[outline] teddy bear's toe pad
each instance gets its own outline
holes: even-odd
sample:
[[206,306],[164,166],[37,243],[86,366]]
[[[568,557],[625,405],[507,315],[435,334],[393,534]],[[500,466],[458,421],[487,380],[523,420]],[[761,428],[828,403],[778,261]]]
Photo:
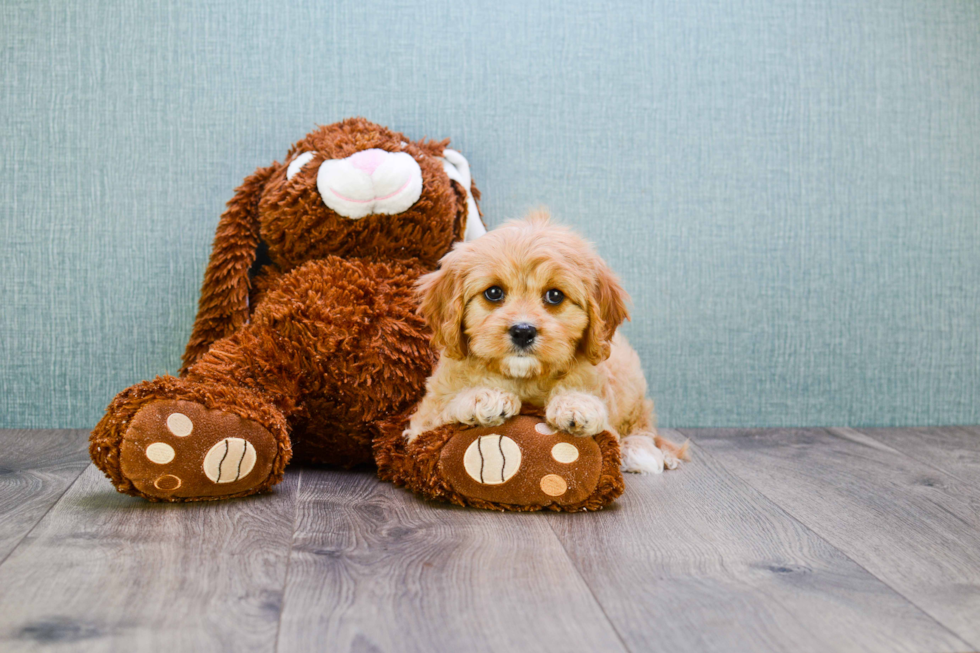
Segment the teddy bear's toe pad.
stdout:
[[139,491],[148,496],[163,499],[207,498],[243,494],[260,485],[269,478],[277,449],[276,441],[270,432],[258,423],[221,410],[209,410],[196,402],[179,400],[159,400],[148,404],[139,410],[130,423],[120,447],[120,465],[122,473]]
[[451,439],[442,450],[439,462],[440,471],[456,490],[465,496],[493,502],[515,505],[575,504],[587,498],[597,487],[603,462],[600,447],[593,438],[581,438],[562,432],[556,432],[538,417],[519,416],[502,426],[466,429]]

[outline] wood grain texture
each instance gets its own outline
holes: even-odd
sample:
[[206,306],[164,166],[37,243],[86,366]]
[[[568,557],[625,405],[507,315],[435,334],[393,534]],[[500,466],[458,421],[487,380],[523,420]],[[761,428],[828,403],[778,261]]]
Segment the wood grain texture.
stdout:
[[187,504],[156,504],[118,494],[94,466],[90,466],[0,568],[0,650],[88,651],[93,650],[147,651],[273,651],[291,537],[297,475],[288,475],[274,494],[222,502]]
[[[486,512],[424,502],[406,491],[378,481],[370,472],[341,472],[304,469],[302,478],[297,523],[279,641],[279,651],[321,651],[327,642],[331,651],[623,651],[619,640],[542,515]],[[593,516],[579,513],[578,519],[589,520]]]
[[919,447],[888,447],[887,438],[875,439],[851,429],[790,429],[786,430],[737,430],[685,431],[741,478],[840,550],[976,648],[980,648],[980,492],[974,487],[917,460]]
[[929,427],[874,429],[860,428],[860,432],[870,436],[891,447],[903,452],[954,477],[958,480],[980,488],[980,426],[949,426],[947,427]]
[[629,476],[624,495],[613,508],[581,520],[572,515],[551,515],[554,529],[627,646],[634,651],[817,651],[964,651],[965,643],[728,471],[729,464],[695,446],[692,462],[678,471],[656,476]]
[[0,541],[12,550],[0,566],[0,651],[91,651],[456,651],[829,651],[931,652],[976,650],[980,595],[980,492],[975,484],[975,429],[874,430],[873,436],[849,429],[695,431],[694,463],[662,476],[628,477],[625,496],[605,511],[592,514],[498,514],[423,502],[405,491],[380,482],[370,473],[295,468],[273,495],[226,502],[174,505],[153,504],[117,494],[92,465],[71,482],[85,461],[84,432],[0,432]]
[[0,430],[0,563],[4,560],[89,464],[87,449],[87,432],[80,430]]

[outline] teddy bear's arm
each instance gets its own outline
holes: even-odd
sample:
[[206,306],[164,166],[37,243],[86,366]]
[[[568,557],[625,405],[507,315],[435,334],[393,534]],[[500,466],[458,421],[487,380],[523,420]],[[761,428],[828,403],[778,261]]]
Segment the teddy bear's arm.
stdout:
[[248,299],[250,286],[248,272],[254,261],[259,242],[258,203],[263,187],[277,167],[273,165],[258,170],[247,178],[237,190],[219,221],[210,258],[203,281],[197,316],[183,357],[181,375],[218,340],[229,335],[246,323],[249,313]]

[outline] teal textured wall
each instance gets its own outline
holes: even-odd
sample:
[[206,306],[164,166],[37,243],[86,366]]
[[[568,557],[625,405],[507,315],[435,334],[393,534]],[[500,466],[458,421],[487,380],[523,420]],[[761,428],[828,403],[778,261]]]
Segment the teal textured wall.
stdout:
[[449,137],[471,162],[491,226],[541,203],[588,235],[621,274],[636,303],[628,334],[643,358],[664,426],[980,423],[980,3],[957,0],[858,0],[830,3],[807,0],[709,0],[565,2],[337,1],[212,0],[208,2],[5,1],[0,9],[0,135],[0,294],[0,427],[90,427],[116,392],[135,382],[178,367],[217,217],[236,184],[255,167],[283,157],[288,145],[317,124],[361,114],[413,136]]

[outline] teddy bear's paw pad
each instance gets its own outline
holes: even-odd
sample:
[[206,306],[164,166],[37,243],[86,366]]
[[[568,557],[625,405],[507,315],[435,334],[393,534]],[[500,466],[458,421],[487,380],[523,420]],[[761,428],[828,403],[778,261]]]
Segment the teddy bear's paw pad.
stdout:
[[467,448],[463,458],[463,465],[468,475],[474,480],[482,484],[491,485],[496,485],[504,483],[514,476],[520,467],[521,457],[521,451],[517,444],[509,437],[493,434],[476,438]]
[[443,449],[439,461],[439,472],[459,493],[467,497],[511,505],[567,505],[583,501],[596,489],[602,466],[602,456],[599,446],[592,437],[584,438],[554,430],[540,418],[526,415],[514,418],[502,426],[464,429],[450,440]]
[[210,449],[204,459],[204,473],[213,482],[218,484],[235,482],[247,476],[254,467],[256,460],[256,452],[254,446],[249,442],[241,438],[224,438]]
[[160,400],[148,404],[139,410],[130,423],[120,447],[120,464],[123,474],[141,492],[150,497],[169,499],[184,499],[217,497],[246,493],[269,479],[277,450],[275,439],[269,431],[259,424],[227,411],[209,410],[195,402],[179,400]]

